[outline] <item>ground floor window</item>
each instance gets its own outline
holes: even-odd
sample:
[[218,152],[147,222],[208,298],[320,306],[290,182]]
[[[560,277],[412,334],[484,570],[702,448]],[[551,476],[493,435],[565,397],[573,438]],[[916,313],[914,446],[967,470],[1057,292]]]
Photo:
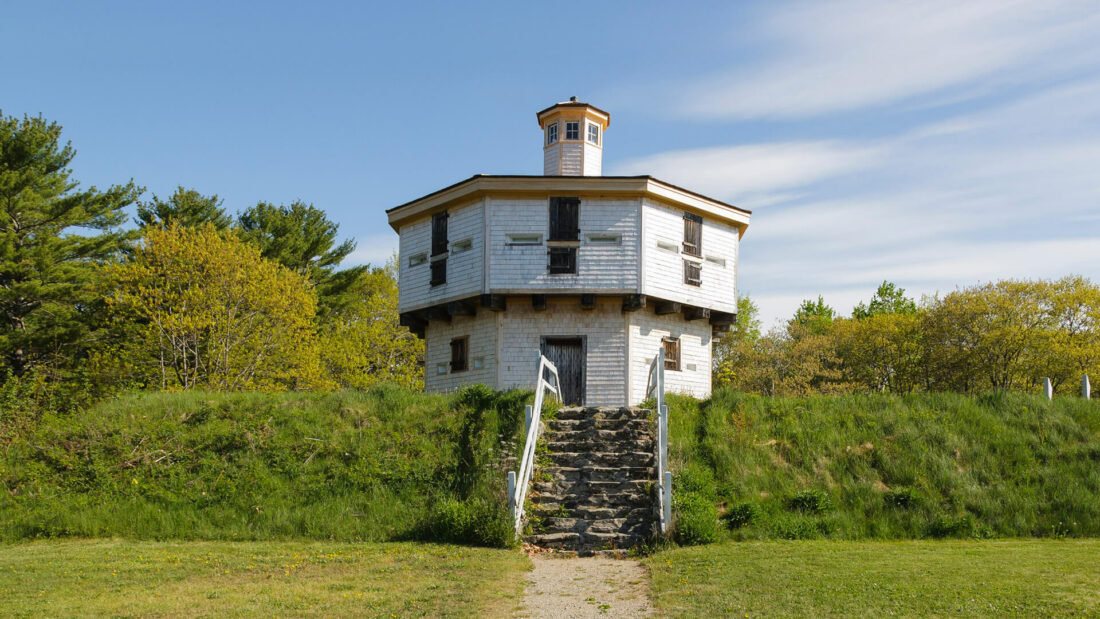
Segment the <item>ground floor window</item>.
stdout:
[[467,336],[452,339],[450,344],[451,350],[451,355],[450,368],[452,373],[465,371],[467,370],[468,348],[469,338]]
[[662,339],[665,356],[665,370],[680,371],[681,367],[680,342],[679,338],[666,337]]

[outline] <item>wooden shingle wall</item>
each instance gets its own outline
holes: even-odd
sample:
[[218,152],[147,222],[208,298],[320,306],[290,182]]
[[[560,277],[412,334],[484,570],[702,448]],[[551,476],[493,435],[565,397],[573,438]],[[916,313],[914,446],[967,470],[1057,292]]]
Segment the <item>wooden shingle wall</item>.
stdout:
[[[580,242],[577,254],[577,274],[549,274],[547,269],[548,199],[493,199],[489,201],[490,247],[489,286],[495,292],[534,290],[600,292],[636,292],[638,287],[638,264],[640,233],[640,200],[590,200],[582,196],[580,208]],[[509,244],[509,234],[537,234],[542,236],[541,245],[515,246]],[[594,234],[610,234],[619,236],[619,244],[592,243],[589,236]]]
[[662,338],[669,337],[680,338],[681,371],[665,371],[666,392],[690,394],[703,399],[711,394],[711,327],[706,320],[684,321],[679,314],[657,315],[650,310],[641,310],[629,314],[630,386],[629,404],[636,404],[645,399],[649,367],[662,345]]
[[[440,392],[451,391],[465,384],[480,383],[495,387],[497,378],[498,330],[498,315],[486,309],[479,309],[476,316],[454,316],[451,323],[432,321],[428,324],[425,335],[425,388],[427,392]],[[451,357],[450,343],[452,338],[469,336],[469,351],[466,371],[451,372],[449,364]],[[438,374],[441,364],[445,369],[445,374]]]
[[736,312],[736,264],[738,248],[738,231],[736,227],[704,217],[702,227],[702,260],[696,260],[701,266],[702,286],[685,285],[683,248],[684,234],[683,211],[653,200],[645,199],[643,213],[645,256],[643,294],[655,297],[724,312]]
[[[430,286],[430,266],[428,262],[410,267],[410,258],[416,254],[431,254],[431,218],[427,217],[414,223],[402,226],[399,239],[400,271],[399,312],[480,294],[483,286],[484,238],[483,203],[479,201],[465,206],[448,210],[448,240],[452,250],[448,252],[447,283],[434,287]],[[469,240],[470,250],[455,252],[456,245]]]

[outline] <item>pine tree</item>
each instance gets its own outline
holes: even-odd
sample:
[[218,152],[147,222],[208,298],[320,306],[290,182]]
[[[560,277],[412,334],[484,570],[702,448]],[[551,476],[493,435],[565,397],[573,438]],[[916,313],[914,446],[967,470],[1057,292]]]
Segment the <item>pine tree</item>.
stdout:
[[365,271],[367,267],[357,267],[341,270],[336,269],[340,262],[355,249],[355,243],[349,239],[337,244],[338,224],[328,219],[324,212],[309,204],[296,201],[288,206],[261,202],[240,214],[238,220],[241,237],[259,247],[263,256],[307,277],[315,287],[322,310],[330,310],[343,304],[347,300],[341,298]]
[[220,230],[227,229],[232,223],[232,217],[223,210],[221,200],[217,195],[205,196],[193,189],[186,189],[182,186],[178,186],[174,194],[166,200],[162,200],[154,194],[151,201],[138,204],[136,223],[143,228],[151,225],[164,226],[173,223],[187,227],[196,227],[208,223]]
[[62,364],[78,356],[89,339],[100,303],[91,284],[98,267],[118,256],[129,236],[118,228],[126,218],[123,209],[134,202],[143,190],[131,182],[99,191],[94,186],[81,191],[68,166],[76,153],[70,143],[61,144],[61,127],[40,117],[0,117],[0,367],[0,376],[6,370],[19,377],[46,363]]

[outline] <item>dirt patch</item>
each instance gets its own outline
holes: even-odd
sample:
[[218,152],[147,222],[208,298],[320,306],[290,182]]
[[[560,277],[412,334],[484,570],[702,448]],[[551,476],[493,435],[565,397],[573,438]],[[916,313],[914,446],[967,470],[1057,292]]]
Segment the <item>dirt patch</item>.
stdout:
[[564,558],[542,555],[531,556],[534,569],[528,573],[524,605],[518,616],[535,618],[548,617],[578,618],[589,617],[640,617],[649,615],[651,611],[648,595],[648,577],[641,563],[634,560],[602,558]]

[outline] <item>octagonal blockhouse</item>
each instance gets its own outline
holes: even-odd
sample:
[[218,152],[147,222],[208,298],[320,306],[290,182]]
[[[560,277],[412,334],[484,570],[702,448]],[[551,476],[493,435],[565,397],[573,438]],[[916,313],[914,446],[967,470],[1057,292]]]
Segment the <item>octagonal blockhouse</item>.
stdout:
[[666,390],[706,397],[711,393],[712,338],[733,323],[737,306],[738,244],[749,223],[750,212],[647,176],[600,176],[604,132],[610,123],[608,113],[572,99],[537,113],[543,133],[544,176],[478,175],[388,211],[390,225],[399,233],[399,308],[402,323],[425,340],[425,383],[427,391],[447,391],[468,383],[482,383],[498,389],[533,386],[536,354],[540,350],[559,367],[565,403],[599,407],[635,404],[644,399],[649,366],[661,348],[666,349]]

